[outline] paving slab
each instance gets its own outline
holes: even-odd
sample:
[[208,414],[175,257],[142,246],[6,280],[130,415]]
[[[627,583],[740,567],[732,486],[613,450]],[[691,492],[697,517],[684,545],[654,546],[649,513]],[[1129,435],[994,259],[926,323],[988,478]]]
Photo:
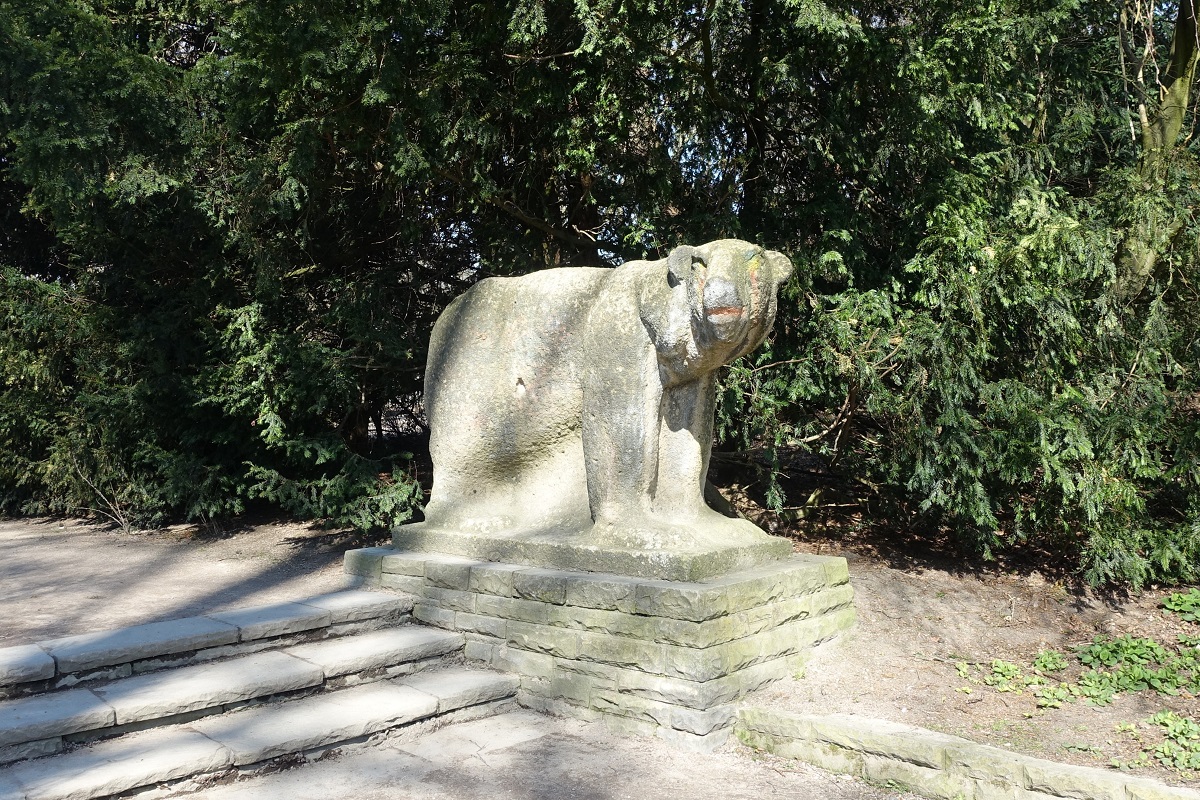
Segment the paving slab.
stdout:
[[[63,746],[61,736],[50,737],[6,746],[0,746],[0,766],[16,761],[49,755],[59,752]],[[0,793],[0,799],[4,795]]]
[[391,666],[443,655],[461,648],[464,642],[463,635],[417,626],[404,626],[295,646],[281,651],[320,667],[326,678],[362,672],[376,668]]
[[331,624],[358,621],[386,616],[390,614],[401,614],[411,611],[413,603],[412,598],[388,593],[363,590],[349,590],[314,597],[300,601],[304,605],[312,606],[329,612],[331,616]]
[[105,727],[114,724],[114,709],[90,689],[79,688],[56,693],[16,699],[0,702],[0,745],[11,745]]
[[188,617],[104,631],[91,632],[38,643],[54,657],[59,673],[68,673],[227,644],[237,643],[240,631],[236,625],[204,617]]
[[437,698],[403,685],[381,682],[318,696],[243,710],[198,721],[189,727],[220,743],[232,752],[235,765],[244,765],[353,739],[396,726],[433,716],[437,710]]
[[0,797],[4,800],[24,800],[25,794],[24,789],[6,772],[0,771]]
[[95,693],[115,708],[117,725],[172,715],[319,685],[324,677],[320,667],[281,652],[263,652],[222,662],[203,664],[126,678],[95,689]]
[[400,682],[438,698],[438,713],[446,713],[453,710],[514,695],[521,684],[517,677],[505,674],[464,668],[451,668],[432,672],[426,672],[404,678]]
[[226,748],[201,734],[182,728],[169,728],[142,732],[103,742],[57,757],[27,762],[13,766],[8,777],[22,788],[26,800],[91,800],[178,778],[222,769],[230,764],[231,756]]
[[434,731],[404,728],[379,745],[363,744],[343,747],[338,758],[323,759],[287,770],[202,789],[187,800],[381,800],[622,800],[763,800],[767,798],[793,798],[797,800],[919,800],[913,796],[825,773],[796,762],[731,749],[702,757],[674,749],[656,740],[608,733],[602,724],[552,718],[525,711],[515,711],[480,720],[451,724]]
[[279,636],[329,626],[332,616],[330,611],[301,603],[287,602],[234,610],[206,615],[209,618],[237,626],[240,630],[240,641],[248,641]]
[[0,648],[0,686],[5,686],[25,682],[50,678],[55,675],[55,662],[41,647],[32,644],[12,647]]

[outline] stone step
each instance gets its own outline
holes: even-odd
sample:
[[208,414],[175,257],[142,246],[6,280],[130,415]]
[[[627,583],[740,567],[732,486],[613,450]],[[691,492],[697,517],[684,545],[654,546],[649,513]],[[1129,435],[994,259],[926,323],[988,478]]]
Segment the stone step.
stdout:
[[459,650],[463,645],[463,635],[413,626],[403,626],[307,644],[124,678],[94,687],[70,689],[0,702],[0,763],[56,752],[63,748],[63,738],[84,739],[113,734],[140,727],[179,721],[180,716],[218,713],[248,701],[320,687],[346,684],[347,676],[355,675],[361,680],[374,680],[428,664],[430,659]]
[[281,644],[338,636],[405,621],[412,607],[412,598],[384,592],[349,590],[289,603],[279,603],[59,638],[33,644],[0,649],[0,698],[22,696],[90,681],[105,680],[254,651]]
[[478,709],[478,716],[502,711],[519,686],[516,677],[489,671],[454,667],[288,701],[256,706],[165,728],[129,734],[52,757],[23,762],[0,771],[0,797],[4,800],[93,800],[196,775],[221,772],[318,751],[404,725],[466,709]]

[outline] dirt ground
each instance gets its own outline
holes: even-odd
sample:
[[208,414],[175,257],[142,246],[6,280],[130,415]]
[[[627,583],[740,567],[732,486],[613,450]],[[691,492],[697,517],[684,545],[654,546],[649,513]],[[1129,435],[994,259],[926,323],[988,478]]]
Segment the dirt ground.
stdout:
[[[961,678],[954,665],[961,660],[986,666],[998,658],[1026,665],[1044,647],[1068,652],[1100,635],[1137,634],[1173,643],[1175,633],[1194,627],[1165,615],[1157,606],[1167,590],[1152,590],[1134,598],[1106,597],[1046,578],[1037,572],[975,572],[956,569],[952,559],[911,559],[899,549],[888,551],[830,538],[797,544],[797,549],[847,557],[856,597],[859,626],[839,642],[819,649],[801,675],[753,695],[749,702],[818,713],[845,712],[932,728],[1051,760],[1104,767],[1114,759],[1131,762],[1142,748],[1116,725],[1137,724],[1166,707],[1200,719],[1200,701],[1193,697],[1125,696],[1105,708],[1077,701],[1058,709],[1038,709],[1032,694],[1004,694]],[[73,520],[0,521],[0,648],[81,632],[300,597],[342,587],[341,557],[344,550],[383,542],[300,524],[261,521],[216,530],[184,525],[147,533],[124,534]],[[1200,787],[1200,778],[1148,767],[1136,771],[1178,785]],[[1152,734],[1144,725],[1139,732],[1148,742]]]
[[[968,671],[978,681],[996,658],[1028,667],[1039,651],[1051,648],[1068,655],[1099,635],[1116,636],[1127,633],[1173,645],[1179,632],[1200,633],[1200,626],[1181,621],[1158,608],[1167,589],[1153,589],[1133,597],[1109,597],[1047,579],[1035,570],[1022,574],[957,571],[943,566],[909,563],[900,568],[887,565],[897,554],[811,542],[796,549],[846,556],[856,597],[858,628],[841,640],[818,650],[799,678],[782,681],[752,697],[749,701],[811,713],[852,713],[930,728],[1049,760],[1099,767],[1134,761],[1145,744],[1162,741],[1143,720],[1166,708],[1195,719],[1200,718],[1200,699],[1191,696],[1167,697],[1147,692],[1119,697],[1109,706],[1099,707],[1078,699],[1059,708],[1039,708],[1032,692],[1004,693],[961,677],[955,664],[964,661],[977,665]],[[1173,785],[1200,787],[1200,778],[1152,766],[1131,770]],[[1133,723],[1143,744],[1116,727]]]
[[346,533],[330,533],[314,526],[275,522],[247,523],[216,530],[192,525],[128,534],[77,520],[0,520],[0,648],[78,633],[292,599],[343,588],[342,555],[347,548],[366,546],[367,540]]

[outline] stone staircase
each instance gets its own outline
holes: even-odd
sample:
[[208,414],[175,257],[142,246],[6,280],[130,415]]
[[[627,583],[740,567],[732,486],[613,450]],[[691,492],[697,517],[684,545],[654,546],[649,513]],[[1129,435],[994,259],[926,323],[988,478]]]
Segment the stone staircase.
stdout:
[[306,757],[395,728],[433,719],[477,718],[514,706],[518,680],[505,674],[462,666],[463,635],[410,624],[411,598],[381,592],[345,591],[304,600],[73,636],[0,651],[0,800],[91,800],[178,781],[214,779]]

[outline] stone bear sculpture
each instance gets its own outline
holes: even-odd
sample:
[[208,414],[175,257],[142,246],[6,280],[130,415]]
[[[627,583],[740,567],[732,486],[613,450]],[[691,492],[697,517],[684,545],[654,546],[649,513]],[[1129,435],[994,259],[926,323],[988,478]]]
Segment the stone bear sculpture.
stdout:
[[424,404],[430,421],[434,480],[423,529],[450,529],[498,537],[572,537],[589,545],[641,549],[692,547],[728,543],[731,536],[764,535],[748,521],[727,518],[709,509],[703,498],[713,427],[716,369],[759,346],[777,314],[777,289],[793,270],[787,257],[744,241],[728,239],[674,249],[665,260],[628,262],[616,268],[558,268],[519,277],[484,279],[450,304],[436,323],[430,342]]

